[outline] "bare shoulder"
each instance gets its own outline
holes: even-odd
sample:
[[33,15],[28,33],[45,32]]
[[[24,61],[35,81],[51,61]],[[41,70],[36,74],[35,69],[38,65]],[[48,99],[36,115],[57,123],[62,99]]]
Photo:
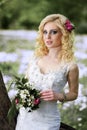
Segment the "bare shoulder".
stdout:
[[67,74],[75,76],[77,75],[78,77],[79,73],[79,69],[77,64],[75,63],[74,63],[70,66],[69,71],[69,73]]
[[78,71],[79,71],[78,65],[75,63],[73,63],[70,67],[69,71],[75,71],[73,72]]

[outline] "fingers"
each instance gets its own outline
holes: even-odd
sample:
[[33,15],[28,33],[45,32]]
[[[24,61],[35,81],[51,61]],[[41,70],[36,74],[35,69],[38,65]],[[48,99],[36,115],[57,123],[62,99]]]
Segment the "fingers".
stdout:
[[39,94],[41,94],[41,98],[46,101],[50,101],[56,99],[54,98],[54,94],[53,90],[45,90],[47,91],[43,91]]

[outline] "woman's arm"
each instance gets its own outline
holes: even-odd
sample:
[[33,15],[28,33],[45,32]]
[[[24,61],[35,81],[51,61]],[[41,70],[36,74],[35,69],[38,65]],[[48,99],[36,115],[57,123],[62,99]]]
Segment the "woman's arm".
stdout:
[[62,102],[65,101],[71,101],[76,99],[78,95],[78,82],[79,72],[78,67],[75,63],[73,66],[72,65],[68,73],[67,78],[68,83],[69,87],[69,92],[65,94],[63,93],[57,93],[52,90],[42,91],[41,93],[41,97],[42,99],[47,101],[54,100],[58,100]]
[[78,67],[75,63],[74,65],[72,65],[69,71],[67,78],[69,87],[69,91],[66,95],[66,101],[71,101],[76,99],[78,95],[78,86],[79,80],[78,82],[79,78],[79,72]]

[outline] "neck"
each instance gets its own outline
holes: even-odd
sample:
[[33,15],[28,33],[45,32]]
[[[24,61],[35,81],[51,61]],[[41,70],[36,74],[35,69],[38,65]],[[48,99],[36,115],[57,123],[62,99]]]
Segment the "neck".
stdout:
[[51,58],[58,58],[58,56],[61,50],[61,46],[58,46],[60,47],[50,48],[49,51],[48,56]]

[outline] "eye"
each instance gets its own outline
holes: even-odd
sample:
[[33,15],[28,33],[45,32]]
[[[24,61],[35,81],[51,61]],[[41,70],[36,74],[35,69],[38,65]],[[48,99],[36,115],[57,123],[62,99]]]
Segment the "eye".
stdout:
[[50,34],[57,34],[58,31],[56,30],[52,30],[51,29]]
[[47,31],[45,30],[44,29],[43,34],[47,34]]

